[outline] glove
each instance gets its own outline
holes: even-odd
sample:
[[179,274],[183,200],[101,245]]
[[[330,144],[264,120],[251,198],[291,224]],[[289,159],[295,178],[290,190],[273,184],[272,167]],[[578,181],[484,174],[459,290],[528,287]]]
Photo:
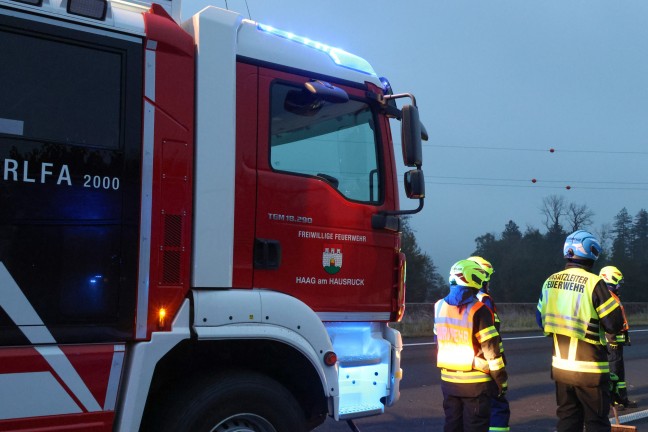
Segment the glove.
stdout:
[[507,392],[508,388],[508,383],[506,380],[504,383],[500,385],[498,383],[499,393],[497,396],[499,398],[504,397]]

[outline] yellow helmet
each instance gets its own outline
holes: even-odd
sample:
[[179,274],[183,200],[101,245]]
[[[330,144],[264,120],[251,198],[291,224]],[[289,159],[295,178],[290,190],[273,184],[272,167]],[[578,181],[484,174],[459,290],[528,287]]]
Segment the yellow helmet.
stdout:
[[457,285],[469,287],[479,290],[481,288],[487,277],[487,273],[483,270],[479,264],[470,260],[460,260],[452,266],[450,270],[449,283],[452,285]]
[[613,285],[617,285],[621,282],[623,278],[623,274],[621,272],[617,267],[613,266],[606,266],[601,269],[599,275],[607,284]]
[[479,256],[472,256],[466,259],[477,263],[486,273],[487,278],[486,276],[485,282],[488,282],[491,278],[491,277],[494,272],[494,271],[493,267],[491,263],[485,259]]

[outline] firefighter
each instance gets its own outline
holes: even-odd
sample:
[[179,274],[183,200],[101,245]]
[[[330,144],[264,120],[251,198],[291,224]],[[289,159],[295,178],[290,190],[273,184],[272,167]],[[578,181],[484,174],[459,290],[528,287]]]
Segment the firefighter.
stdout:
[[590,270],[603,249],[596,237],[587,231],[579,230],[567,236],[563,249],[563,255],[567,261],[565,269],[550,276],[544,283],[538,304],[536,318],[545,335],[553,337],[552,377],[555,382],[558,420],[557,432],[582,431],[584,424],[588,432],[609,432],[611,427],[608,417],[610,406],[610,392],[609,387],[610,373],[606,345],[605,332],[615,334],[623,329],[623,315],[619,304],[609,291],[604,281]]
[[618,381],[616,385],[617,397],[614,402],[618,409],[633,408],[637,408],[637,403],[628,399],[627,390],[627,385],[625,379],[625,373],[623,351],[623,347],[631,344],[628,332],[629,327],[623,306],[620,300],[620,288],[624,281],[622,272],[616,266],[606,266],[601,269],[599,275],[605,282],[612,296],[619,302],[623,317],[624,323],[622,331],[617,334],[606,333],[606,337],[608,345],[608,358],[610,365],[610,372],[618,375]]
[[486,278],[486,272],[475,262],[468,260],[460,260],[451,267],[449,279],[450,293],[435,304],[434,332],[437,343],[437,365],[441,370],[441,386],[444,398],[443,404],[445,415],[444,432],[487,432],[489,428],[490,406],[490,398],[498,396],[503,396],[507,389],[507,373],[499,350],[500,337],[494,325],[493,314],[487,306],[477,300],[476,295]]
[[[491,263],[485,259],[479,256],[472,256],[467,259],[475,262],[486,272],[486,278],[477,294],[478,300],[485,304],[493,312],[494,318],[494,326],[499,334],[501,323],[498,315],[496,306],[490,294],[490,280],[493,273],[494,269]],[[510,431],[509,423],[510,417],[510,409],[509,402],[503,394],[502,396],[491,398],[491,404],[490,425],[489,432],[493,432]],[[505,365],[506,359],[502,342],[500,341],[500,352]]]

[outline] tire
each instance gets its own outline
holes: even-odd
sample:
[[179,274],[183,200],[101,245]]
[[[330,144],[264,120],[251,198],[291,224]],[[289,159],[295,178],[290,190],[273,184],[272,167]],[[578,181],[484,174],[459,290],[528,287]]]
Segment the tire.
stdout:
[[165,432],[305,432],[305,421],[304,412],[291,393],[278,382],[264,375],[254,372],[234,372],[201,381],[187,388],[179,394],[171,395],[159,409],[153,421],[157,426],[152,430]]

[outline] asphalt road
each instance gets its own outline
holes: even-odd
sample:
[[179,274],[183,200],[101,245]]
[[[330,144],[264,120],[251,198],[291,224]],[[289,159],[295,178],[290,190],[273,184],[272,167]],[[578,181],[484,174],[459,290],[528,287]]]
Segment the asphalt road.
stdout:
[[[537,333],[512,333],[503,335],[509,376],[509,391],[507,395],[511,408],[511,430],[516,431],[541,432],[554,431],[556,422],[555,411],[554,383],[550,378],[551,352],[551,340]],[[361,432],[431,432],[442,431],[444,418],[439,373],[433,361],[433,343],[430,337],[404,340],[403,361],[404,376],[401,386],[401,397],[396,405],[387,409],[383,415],[354,420],[357,427]],[[639,408],[623,411],[618,415],[624,415],[648,409],[648,327],[643,326],[631,329],[632,346],[624,348],[627,385],[630,398],[639,402]],[[316,432],[348,432],[352,429],[344,422],[337,422],[329,418]],[[648,417],[626,424],[635,425],[648,425]]]

